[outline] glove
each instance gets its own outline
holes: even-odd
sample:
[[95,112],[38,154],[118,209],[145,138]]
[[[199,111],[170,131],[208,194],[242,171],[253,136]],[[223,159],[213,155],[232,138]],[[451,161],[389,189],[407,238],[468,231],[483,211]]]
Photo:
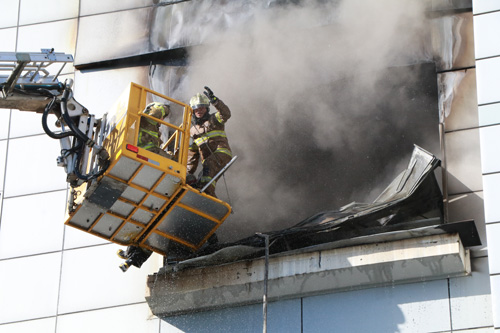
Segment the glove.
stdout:
[[186,177],[186,183],[191,186],[193,186],[197,183],[197,179],[194,175],[190,174],[187,174]]
[[205,86],[204,89],[207,91],[204,91],[204,94],[209,98],[210,102],[210,103],[215,104],[213,103],[217,102],[218,98],[215,96],[214,95],[212,91],[209,87]]

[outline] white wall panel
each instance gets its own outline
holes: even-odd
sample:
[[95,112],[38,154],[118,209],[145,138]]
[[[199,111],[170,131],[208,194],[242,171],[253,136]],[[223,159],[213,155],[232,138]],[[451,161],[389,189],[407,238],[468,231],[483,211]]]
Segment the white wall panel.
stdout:
[[64,249],[72,249],[86,246],[107,244],[111,242],[106,240],[87,233],[70,226],[65,226],[64,239]]
[[491,126],[480,128],[480,138],[481,146],[480,144],[482,173],[491,173],[500,171],[500,154],[498,148],[498,144],[500,141],[500,125],[495,126]]
[[9,130],[9,126],[11,110],[9,109],[1,109],[0,107],[0,140],[8,138]]
[[122,0],[118,2],[105,1],[99,0],[80,0],[81,4],[81,11],[80,15],[83,16],[91,15],[95,14],[115,11],[135,8],[147,6],[152,5],[159,1],[149,0]]
[[448,333],[456,332],[473,333],[491,333],[496,332],[494,328],[492,327],[485,327],[483,328],[476,328],[468,329],[464,331],[452,331]]
[[496,104],[491,104],[480,106],[478,107],[479,117],[479,125],[482,126],[497,124],[500,124],[500,103],[494,103]]
[[149,28],[152,8],[146,8],[116,12],[92,16],[80,17],[76,59],[76,64],[81,64],[119,58],[141,54],[148,52],[149,48]]
[[119,98],[125,89],[129,89],[129,84],[132,82],[148,87],[148,67],[135,67],[128,68],[94,72],[75,72],[75,86],[74,90],[77,101],[87,107],[90,113],[94,114],[99,118],[110,109]]
[[160,325],[161,325],[160,329],[160,333],[185,333],[185,331],[182,331],[182,330],[167,322],[168,319],[162,319]]
[[35,320],[31,320],[27,321],[1,325],[0,330],[3,333],[25,333],[29,332],[44,333],[54,333],[56,325],[56,317],[49,318]]
[[500,30],[500,12],[496,12],[485,15],[474,16],[474,35],[475,55],[476,59],[500,55],[500,38],[498,38],[498,33]]
[[0,191],[3,191],[4,180],[5,170],[6,161],[7,147],[7,141],[5,140],[1,140],[0,143]]
[[143,303],[127,306],[122,306],[93,311],[86,311],[74,314],[64,315],[58,317],[56,333],[85,333],[89,332],[96,333],[108,333],[112,332],[129,333],[160,333],[160,327],[159,318],[151,317],[151,313],[147,304]]
[[[40,134],[45,134],[43,129],[41,120],[42,118],[42,114],[33,112],[20,111],[13,108],[11,116],[11,121],[9,137],[14,138],[25,136]],[[48,124],[49,128],[53,131],[60,131],[60,129],[55,126],[56,117],[52,115],[48,115]]]
[[500,57],[496,57],[494,58],[480,60],[476,61],[476,68],[478,96],[478,104],[480,105],[489,103],[500,102],[500,91],[497,86],[500,86]]
[[498,204],[500,201],[500,174],[492,174],[483,176],[484,195],[485,223],[496,222],[500,221],[500,205]]
[[475,14],[488,12],[498,10],[500,10],[500,2],[497,0],[474,0],[472,1],[473,5],[473,13]]
[[4,199],[0,235],[0,259],[22,256],[40,253],[62,250],[64,225],[64,214],[66,203],[66,190],[61,191],[17,197],[8,199]]
[[450,330],[450,313],[448,295],[448,288],[446,279],[424,283],[410,284],[356,291],[309,297],[303,298],[303,324],[304,332],[330,332],[334,331],[343,332],[437,332]]
[[[45,134],[42,125],[42,114],[14,109],[11,114],[11,120],[9,137],[13,138],[31,135],[41,134]],[[49,115],[47,121],[48,127],[55,132],[59,132],[61,129],[54,125],[57,119],[54,115]],[[74,73],[62,75],[58,77],[58,82],[65,82],[66,79],[74,79]],[[57,74],[57,70],[50,73],[53,75]],[[78,95],[74,97],[78,102]],[[68,64],[69,68],[73,65]],[[36,52],[40,52],[40,50],[35,50]]]
[[472,261],[472,274],[469,276],[450,279],[450,296],[452,323],[452,328],[455,330],[476,327],[493,326],[493,321],[491,307],[490,283],[488,265],[488,258],[484,257],[482,258],[477,258]]
[[[0,52],[14,52],[15,50],[16,44],[17,28],[10,28],[8,29],[0,29]],[[1,18],[0,21],[1,23]]]
[[57,166],[56,159],[60,154],[60,150],[59,141],[44,135],[35,136],[9,140],[9,147],[7,159],[7,165],[4,196],[7,197],[64,189],[67,187],[66,178],[66,174],[63,168]]
[[492,294],[491,294],[493,306],[492,305],[493,314],[494,326],[496,327],[500,327],[500,275],[490,276],[491,290]]
[[16,26],[17,25],[19,8],[19,0],[11,0],[5,1],[5,0],[1,2],[2,11],[1,9],[0,14],[0,28]]
[[127,304],[143,302],[145,295],[145,287],[147,275],[157,271],[159,267],[158,255],[153,256],[139,269],[132,267],[124,274],[118,267],[124,261],[116,255],[117,249],[124,248],[113,244],[109,244],[65,251],[63,256],[62,277],[59,306],[59,313],[64,314],[80,311]]
[[489,268],[490,274],[500,274],[500,260],[497,259],[500,258],[500,242],[497,240],[500,239],[500,223],[494,223],[486,225],[486,229],[488,240],[488,244],[489,264]]
[[20,10],[20,25],[24,25],[71,18],[75,18],[78,16],[79,6],[79,0],[46,0],[42,1],[36,0],[22,0]]
[[[78,19],[70,19],[61,21],[39,24],[20,27],[19,32],[17,48],[17,52],[40,52],[41,49],[54,48],[55,52],[61,52],[75,55],[75,49],[78,24]],[[69,73],[74,72],[74,68],[71,63],[64,67],[63,73]],[[59,70],[59,65],[55,65]]]
[[61,259],[61,253],[55,253],[8,260],[0,260],[0,324],[17,321],[54,316],[56,315]]

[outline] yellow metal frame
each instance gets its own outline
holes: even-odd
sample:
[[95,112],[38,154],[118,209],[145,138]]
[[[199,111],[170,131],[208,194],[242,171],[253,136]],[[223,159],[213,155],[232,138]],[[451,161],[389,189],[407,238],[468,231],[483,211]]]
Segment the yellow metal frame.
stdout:
[[[186,171],[189,142],[189,135],[192,113],[191,106],[131,82],[129,87],[114,107],[114,112],[110,114],[112,128],[105,141],[104,146],[110,154],[110,165],[108,169],[97,181],[97,188],[104,179],[119,183],[124,187],[139,191],[143,196],[139,201],[133,201],[120,196],[115,201],[131,208],[126,214],[121,214],[108,209],[102,209],[95,220],[84,226],[76,221],[80,210],[84,211],[83,206],[92,208],[96,205],[86,203],[89,199],[82,194],[78,200],[78,204],[75,210],[71,212],[65,224],[115,243],[122,245],[134,245],[146,248],[163,255],[167,255],[166,249],[153,246],[148,243],[151,236],[159,236],[166,240],[175,242],[195,251],[201,247],[231,213],[230,205],[216,198],[206,195],[186,184]],[[175,131],[163,146],[166,147],[173,143],[177,149],[174,159],[170,159],[141,148],[137,147],[137,142],[141,117],[151,118]],[[200,221],[207,221],[207,226],[212,226],[199,242],[194,243],[178,235],[158,229],[175,207],[179,207],[186,211],[197,215]],[[178,125],[171,124],[143,113],[147,102],[148,94],[155,95],[183,108],[182,123]],[[180,201],[190,192],[192,197],[225,212],[222,216],[214,216]],[[113,173],[115,168],[126,161],[138,166],[128,179],[124,179]],[[94,230],[104,216],[118,222],[111,227],[116,228],[111,234],[105,235]],[[175,180],[175,191],[166,195],[154,191],[162,182],[167,181],[167,176]],[[135,183],[136,177],[159,173],[160,175],[152,186],[148,188]],[[128,223],[141,231],[136,233],[129,239],[125,241],[116,238]],[[140,210],[149,213],[151,217],[147,224],[134,220],[133,215]],[[145,206],[145,201],[152,198],[164,203],[157,209]]]

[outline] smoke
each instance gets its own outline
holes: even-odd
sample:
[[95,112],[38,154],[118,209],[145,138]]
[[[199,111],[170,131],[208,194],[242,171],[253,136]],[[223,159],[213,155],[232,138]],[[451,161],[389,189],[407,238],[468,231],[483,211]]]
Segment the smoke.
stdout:
[[[224,200],[229,200],[235,211],[220,229],[219,238],[223,240],[238,239],[251,234],[288,227],[319,211],[338,208],[353,201],[372,201],[405,166],[415,143],[435,153],[438,128],[434,66],[420,64],[432,60],[426,47],[430,44],[423,0],[386,0],[382,1],[348,0],[343,1],[306,1],[276,5],[262,5],[260,1],[214,1],[214,8],[207,8],[206,1],[192,1],[193,9],[198,5],[219,18],[203,23],[203,46],[194,48],[190,55],[185,79],[174,94],[185,100],[208,85],[230,108],[233,115],[225,127],[233,151],[239,158],[217,185],[217,195]],[[237,11],[244,13],[235,20]]]

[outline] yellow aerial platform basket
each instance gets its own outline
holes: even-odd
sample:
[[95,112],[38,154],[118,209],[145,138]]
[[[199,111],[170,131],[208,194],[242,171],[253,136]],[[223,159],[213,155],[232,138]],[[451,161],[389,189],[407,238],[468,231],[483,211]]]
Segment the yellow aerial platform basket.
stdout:
[[[110,153],[110,165],[103,175],[75,193],[75,200],[65,224],[110,241],[124,246],[133,245],[142,247],[167,256],[170,247],[184,247],[195,251],[202,246],[230,214],[231,208],[229,204],[206,194],[186,184],[186,169],[192,111],[189,105],[180,102],[141,86],[132,83],[107,116],[105,133],[104,148]],[[153,119],[165,126],[167,139],[163,147],[169,150],[169,158],[141,148],[137,145],[140,121],[144,117]],[[143,113],[146,103],[159,100],[170,105],[171,113],[165,122]]]

